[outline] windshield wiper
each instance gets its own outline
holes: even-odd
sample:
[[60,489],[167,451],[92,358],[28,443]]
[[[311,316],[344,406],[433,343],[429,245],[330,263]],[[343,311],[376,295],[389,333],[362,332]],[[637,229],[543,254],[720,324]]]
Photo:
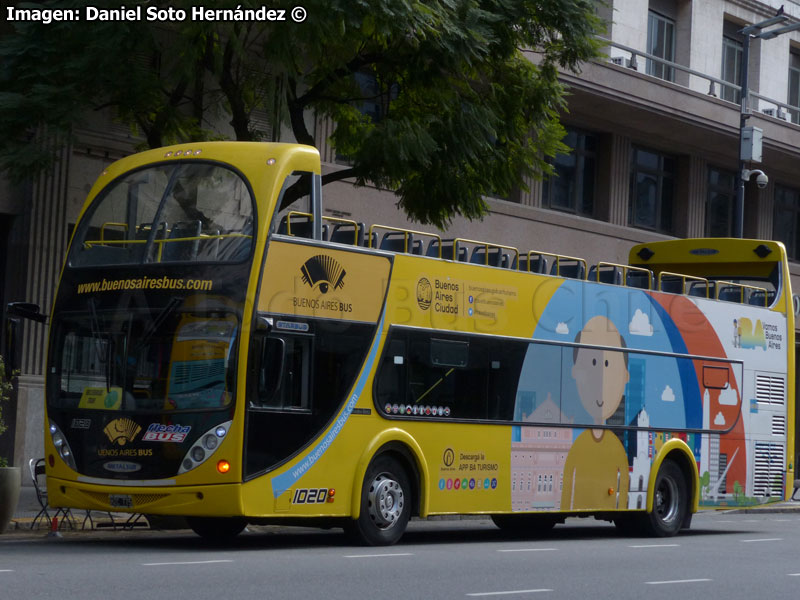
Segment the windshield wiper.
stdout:
[[91,317],[90,322],[91,334],[96,346],[96,350],[98,362],[105,366],[106,393],[110,392],[111,382],[110,380],[111,376],[109,366],[109,361],[110,339],[106,339],[105,357],[103,351],[102,345],[103,337],[100,331],[100,326],[95,303],[94,298],[90,298],[87,303]]
[[168,303],[150,323],[141,336],[140,340],[137,345],[134,354],[148,343],[150,339],[163,324],[168,317],[183,300],[179,297],[172,297]]

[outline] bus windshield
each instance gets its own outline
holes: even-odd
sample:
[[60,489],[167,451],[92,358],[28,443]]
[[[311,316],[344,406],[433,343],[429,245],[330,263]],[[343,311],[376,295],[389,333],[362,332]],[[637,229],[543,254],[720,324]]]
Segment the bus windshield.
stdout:
[[243,178],[228,168],[215,164],[193,161],[186,163],[160,164],[135,171],[115,180],[100,193],[83,219],[71,248],[68,263],[73,267],[127,264],[189,262],[241,262],[249,257],[252,245],[253,212],[253,198]]
[[126,313],[95,310],[91,300],[86,312],[64,315],[60,318],[53,346],[54,368],[51,373],[49,404],[53,408],[113,410],[129,412],[156,412],[222,408],[229,405],[233,396],[233,347],[238,327],[237,317],[231,312],[180,311],[177,299],[158,311],[137,311]]

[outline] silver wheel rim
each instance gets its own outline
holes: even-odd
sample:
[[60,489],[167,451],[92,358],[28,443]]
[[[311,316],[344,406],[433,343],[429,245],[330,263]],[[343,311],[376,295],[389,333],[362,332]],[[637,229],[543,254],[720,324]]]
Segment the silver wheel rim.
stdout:
[[375,525],[382,529],[388,529],[394,526],[400,518],[404,507],[404,493],[399,483],[386,473],[377,475],[370,486],[368,496],[368,510],[370,518]]
[[660,520],[664,523],[671,523],[676,519],[679,509],[679,504],[678,487],[675,481],[670,477],[664,477],[660,482],[656,491],[655,502],[655,511]]

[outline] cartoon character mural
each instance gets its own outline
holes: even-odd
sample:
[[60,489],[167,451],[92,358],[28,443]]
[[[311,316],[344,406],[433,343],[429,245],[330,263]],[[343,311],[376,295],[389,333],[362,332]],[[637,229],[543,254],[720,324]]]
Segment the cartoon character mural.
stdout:
[[[575,440],[569,452],[564,469],[561,506],[564,510],[587,509],[613,509],[627,507],[627,494],[629,487],[628,459],[625,448],[612,430],[591,428],[583,431]],[[573,350],[573,365],[571,373],[576,383],[581,402],[596,425],[603,425],[614,415],[624,398],[624,392],[629,379],[626,352],[586,348],[575,346]],[[606,316],[595,316],[590,319],[576,337],[576,343],[625,348],[624,340],[614,324]]]
[[[687,442],[700,467],[709,466],[711,484],[718,496],[731,496],[736,481],[745,486],[747,467],[739,388],[742,375],[740,367],[727,360],[726,350],[733,346],[728,327],[715,329],[693,299],[683,296],[567,280],[540,306],[536,329],[523,366],[517,393],[517,421],[536,420],[538,427],[515,426],[511,449],[513,466],[512,503],[513,510],[607,510],[644,507],[652,460],[665,442],[675,436]],[[532,466],[538,448],[561,459],[560,498],[547,499],[533,491],[524,498],[516,481],[538,480]],[[552,441],[564,439],[566,429],[573,443],[560,443],[555,454]],[[684,432],[688,429],[714,432],[702,435]],[[632,429],[654,427],[658,432]],[[706,456],[708,465],[701,465],[701,458]],[[537,430],[551,432],[543,437]],[[547,414],[547,419],[531,418]],[[559,424],[550,429],[545,423]]]

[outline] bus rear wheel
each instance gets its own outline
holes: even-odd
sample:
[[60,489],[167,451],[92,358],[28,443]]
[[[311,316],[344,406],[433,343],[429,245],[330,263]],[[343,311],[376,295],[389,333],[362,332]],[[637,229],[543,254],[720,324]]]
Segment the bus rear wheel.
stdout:
[[676,535],[684,525],[689,509],[688,487],[683,473],[680,467],[672,460],[666,460],[660,467],[655,482],[653,504],[653,511],[644,515],[642,521],[644,532],[649,535],[657,537],[667,537]]
[[230,541],[243,531],[247,523],[245,519],[233,517],[229,518],[213,517],[188,517],[187,521],[191,529],[198,535],[209,542],[218,543],[224,543]]
[[372,462],[367,470],[362,487],[360,516],[349,524],[347,531],[356,542],[372,546],[391,545],[397,543],[404,533],[410,517],[412,502],[410,481],[404,468],[393,458],[386,456],[379,456]]

